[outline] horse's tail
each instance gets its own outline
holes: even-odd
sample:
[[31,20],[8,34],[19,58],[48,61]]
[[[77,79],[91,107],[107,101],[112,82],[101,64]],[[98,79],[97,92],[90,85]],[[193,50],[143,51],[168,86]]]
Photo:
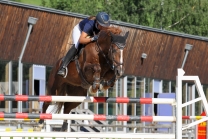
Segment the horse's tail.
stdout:
[[[66,86],[67,85],[63,84],[62,85],[58,91],[56,90],[55,92],[53,87],[54,85],[55,84],[56,84],[55,80],[57,71],[59,70],[62,60],[63,59],[59,59],[56,63],[56,64],[52,69],[50,73],[48,85],[48,89],[46,90],[48,90],[47,95],[50,95],[63,96],[66,94]],[[56,102],[55,106],[51,112],[54,113],[60,113],[63,105],[65,103],[63,102]],[[50,90],[53,88],[53,91]],[[57,89],[56,87],[55,89]]]
[[54,87],[56,83],[55,82],[55,78],[57,77],[55,77],[60,65],[61,61],[61,59],[59,59],[56,63],[56,64],[52,69],[50,72],[49,79],[48,77],[47,89],[47,93],[46,91],[47,95],[56,95],[55,92],[56,91],[51,91],[55,89],[52,87]]
[[56,105],[55,113],[60,113],[63,105],[65,103],[63,102],[58,102]]

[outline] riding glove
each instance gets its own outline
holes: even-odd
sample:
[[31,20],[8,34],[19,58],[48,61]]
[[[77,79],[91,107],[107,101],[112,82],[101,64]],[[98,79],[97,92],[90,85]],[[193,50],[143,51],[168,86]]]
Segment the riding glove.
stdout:
[[98,36],[96,35],[90,39],[92,40],[90,41],[97,41],[98,40]]

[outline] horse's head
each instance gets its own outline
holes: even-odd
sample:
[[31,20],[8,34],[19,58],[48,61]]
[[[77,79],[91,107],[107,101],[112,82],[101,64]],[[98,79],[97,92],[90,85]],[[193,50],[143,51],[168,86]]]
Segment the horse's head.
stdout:
[[112,61],[114,70],[116,75],[120,77],[121,76],[122,76],[124,72],[123,59],[123,49],[124,49],[126,44],[126,40],[128,36],[129,32],[125,32],[127,33],[123,36],[119,35],[116,35],[112,33],[111,34],[112,46],[111,44],[110,51],[109,56],[110,56]]
[[[115,27],[110,27],[112,28],[108,28],[107,32],[108,35],[105,33],[101,33],[104,31],[101,31],[100,36],[102,39],[103,37],[101,36],[105,36],[102,34],[104,34],[106,35],[105,38],[107,38],[102,40],[106,40],[103,42],[102,42],[104,45],[104,42],[106,47],[102,49],[104,50],[102,51],[106,51],[104,49],[107,49],[106,53],[108,58],[106,60],[109,65],[110,65],[111,69],[115,71],[115,75],[118,77],[122,76],[124,72],[123,59],[123,49],[124,49],[126,44],[126,40],[128,36],[129,32],[127,32],[124,36],[118,35],[122,32],[121,31],[120,29]],[[99,38],[97,44],[99,45]],[[108,37],[106,37],[107,35]]]

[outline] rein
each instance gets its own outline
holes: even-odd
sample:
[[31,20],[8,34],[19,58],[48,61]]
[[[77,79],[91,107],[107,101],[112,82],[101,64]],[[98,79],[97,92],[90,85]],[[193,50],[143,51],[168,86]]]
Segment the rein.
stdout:
[[[111,44],[109,50],[109,52],[108,55],[110,52],[111,56],[112,59],[111,60],[117,64],[116,67],[121,65],[123,64],[119,62],[114,60],[113,55],[114,52],[115,54],[116,50],[113,51],[112,44],[114,44],[120,49],[122,48],[120,47],[121,45],[120,43],[112,42],[112,41],[111,39]],[[98,41],[97,39],[96,44],[99,50],[98,52],[100,52],[102,54],[106,61],[109,66],[110,66],[111,70],[114,70],[115,68],[114,64],[110,64],[109,58],[107,58],[106,54],[102,51],[101,47],[98,42]],[[115,75],[108,81],[101,81],[101,85],[103,83],[105,83],[109,86],[119,78]]]
[[[107,63],[110,67],[113,71],[114,69],[114,65],[111,65],[109,60],[106,56],[101,49],[100,44],[99,46],[98,41],[96,41],[96,44],[99,50],[100,53],[101,51],[101,53],[105,59]],[[111,49],[112,44],[110,47]],[[110,49],[109,48],[109,50],[110,50]]]
[[[121,44],[112,42],[110,47],[109,50],[109,51],[111,55],[112,61],[116,63],[116,67],[122,65],[123,64],[119,62],[115,60],[114,61],[113,54],[114,53],[117,51],[115,49],[113,52],[112,47],[112,43],[119,47],[120,50],[120,45]],[[97,40],[96,43],[96,44],[98,48],[100,53],[102,54],[106,61],[109,66],[110,66],[111,70],[114,70],[115,68],[115,67],[112,63],[111,65],[110,62],[106,55],[104,54]]]
[[75,62],[76,68],[79,75],[82,81],[81,86],[86,89],[88,89],[92,84],[89,83],[84,76],[83,71],[82,73],[81,68],[79,62],[78,57],[76,57]]

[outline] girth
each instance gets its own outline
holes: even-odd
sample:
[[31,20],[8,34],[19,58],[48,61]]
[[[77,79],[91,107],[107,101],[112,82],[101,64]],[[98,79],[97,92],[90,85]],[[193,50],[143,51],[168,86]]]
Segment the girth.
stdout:
[[89,88],[92,84],[89,83],[85,78],[82,71],[81,70],[78,58],[75,58],[75,63],[77,71],[81,79],[81,87],[85,89],[89,89]]

